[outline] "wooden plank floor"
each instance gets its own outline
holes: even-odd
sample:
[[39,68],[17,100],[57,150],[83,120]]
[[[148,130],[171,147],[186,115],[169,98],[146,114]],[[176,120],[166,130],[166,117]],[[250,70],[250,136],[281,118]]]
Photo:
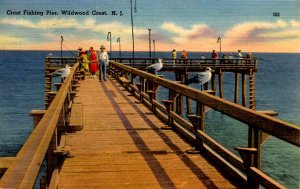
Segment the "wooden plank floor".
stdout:
[[238,188],[234,184],[225,179],[223,175],[203,157],[199,155],[193,155],[185,154],[184,151],[191,147],[185,141],[172,131],[163,131],[159,129],[164,124],[152,114],[145,114],[150,111],[141,104],[134,103],[137,100],[126,92],[114,81],[100,82],[95,78],[88,78],[84,81],[80,81],[80,88],[75,101],[83,104],[83,118],[84,126],[83,130],[73,133],[67,134],[66,141],[66,145],[70,146],[76,157],[66,159],[59,175],[59,188],[159,188]]

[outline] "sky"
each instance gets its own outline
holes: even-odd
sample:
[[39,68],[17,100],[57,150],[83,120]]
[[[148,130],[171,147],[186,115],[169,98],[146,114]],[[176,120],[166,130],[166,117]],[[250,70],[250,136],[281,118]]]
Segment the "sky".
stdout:
[[[213,49],[219,50],[218,36],[221,38],[222,51],[235,52],[239,49],[246,52],[295,52],[300,53],[300,0],[137,0],[133,0],[133,16],[135,43],[135,51],[149,51],[149,27],[151,31],[151,43],[154,39],[156,51],[171,51],[171,49],[204,52],[209,52]],[[112,32],[112,49],[117,51],[119,46],[116,39],[120,37],[122,50],[132,51],[130,0],[48,0],[0,0],[0,49],[5,50],[60,50],[61,35],[64,39],[63,44],[63,50],[76,50],[79,46],[87,49],[91,46],[98,49],[102,44],[109,47],[109,41],[107,41],[107,33]],[[89,15],[62,15],[63,10],[85,13]],[[111,13],[115,11],[115,16]]]

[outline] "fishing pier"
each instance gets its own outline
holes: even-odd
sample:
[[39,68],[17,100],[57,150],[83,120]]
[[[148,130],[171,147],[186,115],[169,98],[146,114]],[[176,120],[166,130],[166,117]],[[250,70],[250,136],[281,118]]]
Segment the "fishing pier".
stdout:
[[[300,147],[300,127],[283,121],[271,116],[277,113],[269,110],[255,111],[255,73],[257,69],[257,60],[246,60],[234,59],[230,62],[208,59],[179,60],[165,59],[164,71],[175,72],[175,81],[169,80],[161,76],[148,73],[143,70],[155,60],[151,59],[111,59],[108,71],[109,77],[108,81],[99,82],[97,78],[83,77],[79,64],[76,59],[68,58],[45,58],[45,110],[34,110],[30,113],[34,121],[34,130],[15,157],[0,157],[0,188],[32,188],[36,183],[41,167],[46,166],[45,174],[40,179],[40,188],[258,188],[262,186],[266,188],[286,188],[261,170],[261,146],[269,137],[273,136],[292,145]],[[204,122],[207,107],[228,116],[245,124],[248,129],[248,146],[235,146],[240,155],[238,156],[223,146],[206,133],[205,128],[210,126]],[[207,66],[211,67],[215,72],[210,83],[201,91],[188,86],[186,81],[190,73],[204,70]],[[225,100],[223,92],[223,75],[226,71],[234,74],[234,101]],[[71,74],[62,82],[54,82],[50,73],[65,64],[72,65]],[[168,90],[168,97],[158,101],[159,87]],[[242,78],[242,95],[239,95],[240,77]],[[196,102],[196,107],[190,106],[191,101]],[[243,104],[238,104],[240,96]],[[247,96],[247,86],[250,92]]]

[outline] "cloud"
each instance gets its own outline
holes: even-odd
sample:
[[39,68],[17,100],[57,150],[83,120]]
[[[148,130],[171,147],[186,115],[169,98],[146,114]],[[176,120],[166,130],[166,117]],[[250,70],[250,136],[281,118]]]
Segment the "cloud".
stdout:
[[78,26],[79,22],[74,19],[59,19],[55,18],[51,19],[44,19],[37,22],[30,21],[30,20],[23,19],[9,18],[5,18],[0,20],[0,24],[6,25],[17,26],[27,28],[38,29],[42,29],[61,28],[74,28]]
[[[106,34],[109,31],[115,31],[113,32],[119,35],[131,35],[131,26],[115,21],[116,22],[102,23],[97,23],[95,19],[90,18],[82,21],[79,21],[75,19],[60,19],[56,18],[50,19],[43,19],[39,21],[35,22],[28,20],[24,19],[8,18],[3,18],[5,19],[0,19],[0,24],[5,25],[17,26],[27,28],[44,30],[59,29],[75,29],[81,31],[90,31],[104,33]],[[148,31],[147,30],[139,28],[135,28],[135,33],[136,35],[140,35],[144,34]]]
[[288,21],[278,20],[275,22],[247,22],[238,24],[230,28],[225,32],[224,39],[224,45],[231,47],[235,47],[245,49],[249,51],[269,52],[268,51],[278,52],[282,51],[287,52],[299,52],[300,36],[300,31],[299,22],[294,20]]
[[240,42],[244,40],[256,42],[257,41],[264,40],[259,36],[263,33],[273,30],[285,28],[288,24],[288,23],[281,20],[279,20],[275,22],[247,22],[239,24],[236,25],[231,28],[225,33],[224,37],[230,39],[232,43],[236,43]]
[[295,29],[291,29],[289,30],[279,31],[263,33],[259,34],[260,39],[261,38],[270,39],[274,40],[275,39],[287,40],[290,39],[295,39],[299,38],[300,40],[300,31]]
[[[108,45],[106,38],[107,32],[111,31],[114,38],[113,45],[115,45],[117,36],[122,38],[122,50],[131,50],[131,26],[119,21],[107,22],[99,22],[92,18],[83,20],[60,18],[45,19],[34,21],[28,19],[6,18],[0,19],[0,25],[13,26],[32,29],[34,35],[23,34],[13,35],[10,33],[0,34],[1,48],[8,49],[16,48],[16,44],[25,49],[55,49],[59,47],[60,34],[65,36],[65,44],[69,45],[69,49],[75,49],[79,46],[98,46],[102,43]],[[232,51],[240,48],[246,51],[270,51],[299,52],[300,36],[300,20],[290,20],[288,21],[278,20],[274,22],[265,22],[259,21],[238,23],[227,29],[222,36],[222,47],[224,51]],[[173,22],[166,22],[161,24],[158,28],[154,28],[151,32],[152,39],[156,40],[156,50],[185,49],[189,51],[209,51],[213,49],[217,49],[219,44],[216,43],[219,31],[204,23],[199,23],[188,26],[183,26]],[[136,49],[141,50],[148,50],[148,32],[147,28],[135,27],[134,29],[136,42]],[[32,38],[39,38],[38,42],[32,44]]]
[[292,27],[300,27],[300,21],[292,20],[291,19],[290,24]]
[[172,22],[166,22],[162,24],[160,28],[172,34],[174,34],[176,35],[172,38],[173,42],[178,43],[183,43],[192,40],[196,40],[202,38],[215,38],[216,36],[216,32],[212,28],[205,24],[195,24],[190,27],[186,28],[179,26]]
[[[93,19],[86,19],[82,24],[82,25],[80,28],[84,30],[88,30],[96,32],[104,33],[105,34],[109,31],[113,32],[116,35],[131,36],[131,26],[127,25],[117,21],[105,23],[98,23]],[[134,30],[135,34],[138,35],[142,35],[146,33],[147,31],[146,29],[142,29],[135,27]]]
[[0,37],[1,45],[13,44],[18,43],[24,40],[22,39],[24,38],[20,38],[8,35],[2,34],[0,34]]
[[19,26],[27,28],[37,28],[37,26],[32,22],[28,20],[23,19],[9,18],[5,18],[0,20],[0,24],[4,25],[8,25]]
[[64,28],[64,29],[71,28],[76,28],[78,27],[80,23],[77,20],[73,19],[59,19],[55,18],[53,19],[44,19],[36,23],[37,27],[41,29],[47,29]]

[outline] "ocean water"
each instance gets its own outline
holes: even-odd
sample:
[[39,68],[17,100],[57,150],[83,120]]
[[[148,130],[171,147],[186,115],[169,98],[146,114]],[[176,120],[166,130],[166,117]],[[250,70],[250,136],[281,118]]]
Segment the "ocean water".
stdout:
[[[0,51],[0,156],[15,156],[32,131],[33,126],[33,122],[28,113],[33,109],[44,109],[44,59],[51,51]],[[256,74],[256,108],[261,110],[270,109],[279,113],[279,118],[294,124],[300,125],[300,54],[292,54],[254,53],[255,57],[269,61],[260,61],[258,71]],[[262,169],[269,175],[289,188],[295,189],[299,189],[300,165],[300,152],[298,148],[273,137],[262,146]],[[245,146],[247,143],[247,126],[226,116],[212,110],[206,114],[206,132],[215,139],[235,153],[234,146]],[[224,74],[224,92],[225,98],[232,101],[234,75],[230,73]],[[156,52],[156,57],[170,58],[170,52]],[[162,87],[159,92],[159,99],[165,99],[167,95],[166,91]],[[136,52],[136,57],[148,57],[148,52]],[[190,58],[200,58],[200,53],[188,53]],[[174,79],[174,74],[165,72],[165,78]],[[64,52],[64,56],[74,57],[75,52]],[[121,57],[131,57],[129,52],[124,52]],[[55,56],[60,56],[59,52],[51,52]],[[190,87],[199,88],[197,84]],[[112,54],[118,56],[117,51]],[[208,57],[208,53],[202,53]]]

